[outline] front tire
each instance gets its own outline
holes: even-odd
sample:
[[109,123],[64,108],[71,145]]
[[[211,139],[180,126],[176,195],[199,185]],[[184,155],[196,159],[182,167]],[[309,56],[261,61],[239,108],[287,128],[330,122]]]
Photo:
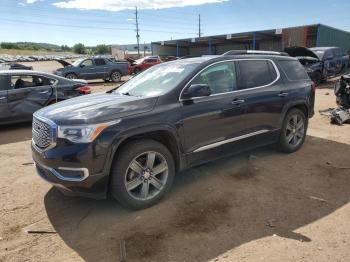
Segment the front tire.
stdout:
[[303,112],[296,108],[292,108],[287,114],[284,120],[279,140],[278,145],[279,150],[285,153],[292,153],[300,149],[304,142],[306,137],[306,133],[308,124],[307,118]]
[[175,166],[173,156],[163,144],[153,140],[138,140],[126,144],[117,154],[112,167],[111,174],[110,189],[113,197],[121,203],[125,207],[133,209],[143,209],[152,206],[162,199],[166,193],[168,193],[172,185],[175,173]]
[[76,75],[73,73],[70,73],[66,74],[65,78],[70,79],[77,79],[77,75]]

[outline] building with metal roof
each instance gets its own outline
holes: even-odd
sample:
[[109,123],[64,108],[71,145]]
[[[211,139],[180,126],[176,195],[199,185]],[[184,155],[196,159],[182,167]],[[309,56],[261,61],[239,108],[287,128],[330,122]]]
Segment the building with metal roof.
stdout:
[[258,50],[283,51],[285,47],[296,46],[314,47],[327,46],[336,46],[342,48],[344,52],[350,52],[350,32],[345,31],[321,24],[314,24],[295,27],[283,28],[250,32],[236,33],[230,33],[222,35],[218,35],[192,38],[161,41],[151,43],[151,50],[153,55],[166,56],[175,56],[179,57],[186,56],[214,55],[218,54],[222,54],[230,50]]

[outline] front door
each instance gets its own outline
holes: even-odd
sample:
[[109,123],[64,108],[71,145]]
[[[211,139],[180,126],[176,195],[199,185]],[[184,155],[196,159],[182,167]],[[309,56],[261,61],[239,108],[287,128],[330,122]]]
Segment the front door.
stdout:
[[199,160],[201,153],[209,151],[224,144],[231,139],[241,135],[245,128],[242,116],[242,107],[234,99],[233,91],[237,88],[235,64],[231,61],[224,61],[210,66],[205,69],[194,78],[187,86],[194,84],[205,84],[209,85],[211,92],[211,96],[195,98],[190,100],[182,101],[183,125],[186,139],[185,144],[185,150],[187,154],[197,155]]
[[87,80],[91,79],[95,79],[98,78],[98,75],[96,71],[95,65],[92,59],[87,59],[82,62],[81,61],[80,68],[80,75],[83,79],[87,79]]

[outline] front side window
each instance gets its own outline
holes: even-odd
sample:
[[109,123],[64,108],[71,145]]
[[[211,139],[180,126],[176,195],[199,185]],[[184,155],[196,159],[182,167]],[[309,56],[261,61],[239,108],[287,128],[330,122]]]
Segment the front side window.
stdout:
[[225,62],[213,65],[207,68],[198,75],[195,78],[190,84],[207,84],[211,90],[211,94],[218,94],[222,93],[231,92],[237,89],[236,73],[235,68],[235,64],[232,62]]
[[267,60],[241,60],[243,61],[238,61],[239,69],[240,74],[239,89],[247,89],[251,88],[264,86],[270,84],[277,78],[277,74],[271,62]]
[[0,75],[0,91],[8,90],[10,88],[9,83],[9,76],[7,75]]
[[92,66],[93,64],[92,60],[90,59],[88,59],[84,61],[83,60],[82,65],[87,66]]

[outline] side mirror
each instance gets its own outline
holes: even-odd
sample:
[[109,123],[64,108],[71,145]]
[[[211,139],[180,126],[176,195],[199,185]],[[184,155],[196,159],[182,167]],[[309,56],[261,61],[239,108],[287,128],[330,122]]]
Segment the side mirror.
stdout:
[[186,89],[182,95],[182,99],[189,99],[199,97],[211,96],[211,91],[209,85],[205,84],[192,84]]
[[80,64],[81,69],[82,68],[86,66],[84,64]]

